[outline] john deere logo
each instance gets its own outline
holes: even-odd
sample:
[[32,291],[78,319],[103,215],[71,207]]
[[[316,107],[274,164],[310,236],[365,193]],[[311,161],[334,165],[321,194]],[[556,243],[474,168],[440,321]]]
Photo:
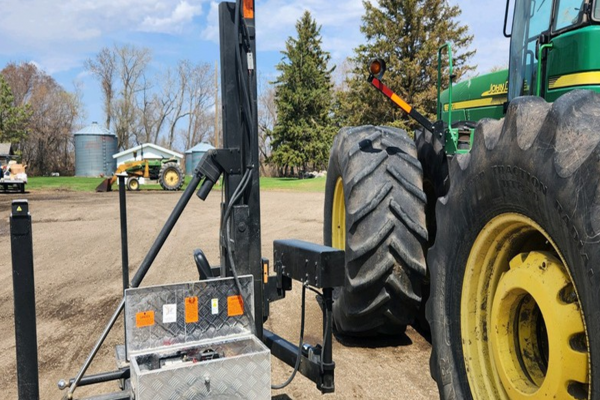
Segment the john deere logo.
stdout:
[[491,82],[489,90],[481,94],[482,97],[500,95],[509,93],[508,92],[508,81],[505,82],[500,84],[496,84],[492,83]]

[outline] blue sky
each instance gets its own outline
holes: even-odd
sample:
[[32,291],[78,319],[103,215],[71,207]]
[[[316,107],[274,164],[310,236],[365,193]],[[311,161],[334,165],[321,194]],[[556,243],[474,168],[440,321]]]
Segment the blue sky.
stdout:
[[[73,90],[75,80],[81,86],[87,117],[85,122],[103,121],[99,83],[82,69],[84,60],[93,56],[104,46],[128,43],[152,49],[153,59],[152,69],[157,71],[184,58],[197,62],[206,62],[213,66],[218,59],[217,1],[198,0],[0,0],[0,68],[10,61],[33,62],[52,76],[68,90]],[[285,40],[295,33],[295,23],[305,9],[309,10],[322,27],[323,47],[332,54],[332,63],[341,63],[363,39],[359,30],[363,9],[362,0],[327,1],[317,0],[256,0],[258,63],[259,74],[267,78],[275,76],[274,66],[280,61]],[[478,72],[485,73],[495,66],[507,65],[508,41],[502,34],[505,3],[500,1],[466,0],[448,0],[450,4],[458,4],[463,11],[460,21],[476,36],[472,48],[477,49],[477,54],[471,62],[478,65]]]

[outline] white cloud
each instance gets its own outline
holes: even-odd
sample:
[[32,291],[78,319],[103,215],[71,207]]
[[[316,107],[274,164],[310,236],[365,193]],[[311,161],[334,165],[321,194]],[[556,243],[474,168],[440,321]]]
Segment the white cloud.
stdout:
[[89,40],[121,30],[172,33],[178,33],[184,27],[192,22],[194,17],[202,13],[202,4],[207,0],[159,0],[155,1],[141,0],[71,0],[60,2],[41,0],[3,0],[0,18],[0,31],[3,37],[9,37],[34,47],[36,42],[42,46],[49,43],[64,43]]
[[202,30],[201,37],[205,40],[211,41],[218,44],[219,38],[219,23],[218,2],[212,1],[210,5],[210,10],[207,17],[207,23],[206,27]]
[[258,45],[260,50],[284,50],[284,44],[288,37],[296,35],[295,26],[297,20],[301,17],[305,10],[308,10],[316,21],[318,25],[322,26],[321,34],[323,38],[325,50],[338,53],[350,51],[357,45],[361,39],[359,29],[361,21],[360,19],[364,11],[362,0],[331,1],[309,0],[305,1],[267,0],[258,0],[257,5],[257,25]]
[[65,70],[81,65],[81,60],[111,39],[127,41],[127,35],[135,32],[140,33],[146,32],[174,34],[186,33],[194,28],[194,19],[202,14],[202,5],[209,0],[68,0],[59,1],[37,0],[0,0],[0,38],[0,56],[9,59],[35,58],[48,72]]
[[195,16],[199,16],[202,12],[202,8],[200,4],[193,5],[185,1],[181,1],[176,8],[172,10],[171,15],[167,17],[146,16],[140,26],[140,30],[144,31],[170,33],[180,33],[182,30],[182,26],[192,21]]

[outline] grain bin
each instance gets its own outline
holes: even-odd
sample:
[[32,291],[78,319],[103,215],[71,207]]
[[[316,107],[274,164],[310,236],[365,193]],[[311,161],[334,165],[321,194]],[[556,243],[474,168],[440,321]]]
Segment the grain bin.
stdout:
[[185,163],[186,175],[192,175],[195,168],[203,155],[209,150],[215,147],[207,143],[200,143],[185,152]]
[[116,168],[116,160],[113,159],[113,154],[117,153],[117,139],[116,135],[107,129],[100,126],[97,122],[93,122],[92,124],[74,133],[75,145],[75,176],[98,176],[103,175],[108,176],[112,176]]

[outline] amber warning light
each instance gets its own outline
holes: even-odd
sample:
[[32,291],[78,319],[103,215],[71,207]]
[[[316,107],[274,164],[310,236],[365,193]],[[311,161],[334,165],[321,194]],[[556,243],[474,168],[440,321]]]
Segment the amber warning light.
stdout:
[[370,62],[369,67],[369,71],[371,76],[378,78],[376,79],[381,79],[386,70],[386,66],[385,62],[381,59],[374,59]]
[[254,17],[254,0],[243,0],[243,14],[245,19],[253,19]]

